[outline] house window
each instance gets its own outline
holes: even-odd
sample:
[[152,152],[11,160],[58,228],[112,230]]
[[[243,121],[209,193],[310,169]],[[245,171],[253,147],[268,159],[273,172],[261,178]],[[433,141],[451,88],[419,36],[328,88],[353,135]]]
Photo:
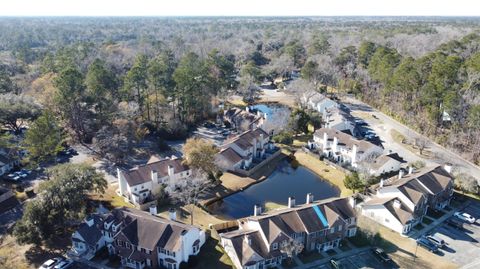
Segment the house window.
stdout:
[[273,243],[272,245],[272,249],[274,250],[278,249],[278,244],[277,243]]
[[338,230],[339,231],[343,230],[342,229],[342,225],[339,225]]
[[130,244],[127,242],[126,241],[125,247],[129,249],[130,249]]
[[137,188],[135,186],[134,191],[137,191]]
[[141,189],[144,189],[144,186],[142,184]]
[[333,234],[335,231],[335,227],[333,227],[330,229],[330,233]]
[[389,219],[387,218],[385,218],[385,222],[388,223],[389,223]]

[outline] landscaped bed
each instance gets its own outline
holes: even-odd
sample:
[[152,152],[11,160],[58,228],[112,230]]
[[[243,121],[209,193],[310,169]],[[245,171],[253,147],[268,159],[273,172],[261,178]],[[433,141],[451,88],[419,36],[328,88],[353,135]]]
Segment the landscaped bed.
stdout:
[[323,255],[316,251],[313,251],[309,252],[303,252],[298,255],[299,259],[304,263],[310,263],[312,262],[323,258]]
[[427,214],[428,216],[432,218],[437,219],[443,216],[445,213],[441,211],[439,211],[428,209]]
[[425,217],[424,217],[422,221],[424,224],[428,225],[432,223],[434,221],[429,218]]

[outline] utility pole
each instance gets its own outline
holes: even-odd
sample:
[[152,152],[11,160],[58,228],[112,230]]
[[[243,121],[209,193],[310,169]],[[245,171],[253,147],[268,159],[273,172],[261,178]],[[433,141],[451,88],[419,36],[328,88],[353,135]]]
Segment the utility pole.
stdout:
[[414,257],[413,261],[415,262],[416,260],[417,255],[418,243],[416,245]]

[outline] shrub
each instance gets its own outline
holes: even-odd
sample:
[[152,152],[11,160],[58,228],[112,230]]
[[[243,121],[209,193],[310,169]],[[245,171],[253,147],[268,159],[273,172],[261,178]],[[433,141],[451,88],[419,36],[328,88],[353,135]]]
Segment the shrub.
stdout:
[[279,143],[287,145],[291,145],[293,142],[293,137],[291,133],[287,132],[281,132],[273,137],[273,141],[277,143]]

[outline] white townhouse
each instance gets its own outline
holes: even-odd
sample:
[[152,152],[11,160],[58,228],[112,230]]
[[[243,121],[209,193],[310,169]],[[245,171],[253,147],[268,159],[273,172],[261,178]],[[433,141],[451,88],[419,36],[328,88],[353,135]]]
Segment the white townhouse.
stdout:
[[304,105],[311,109],[315,110],[323,115],[327,109],[329,109],[339,107],[339,104],[322,94],[312,90],[313,91],[308,91],[302,95],[301,100]]
[[349,164],[356,169],[358,163],[371,156],[383,154],[383,150],[381,147],[369,142],[365,140],[359,140],[348,134],[334,129],[326,128],[321,128],[316,130],[313,136],[313,141],[309,141],[308,146],[311,149],[316,149],[325,157],[331,159],[340,164]]
[[353,197],[347,198],[338,198],[321,201],[313,201],[313,195],[307,194],[306,204],[296,206],[294,197],[289,197],[288,208],[277,210],[263,214],[257,205],[254,209],[254,216],[237,220],[239,229],[219,234],[223,248],[237,269],[255,269],[277,267],[287,255],[281,252],[282,246],[290,241],[294,240],[302,244],[305,252],[322,252],[339,246],[341,239],[355,236],[357,230],[356,223],[356,213],[354,209]]
[[206,236],[204,231],[195,226],[184,224],[176,221],[176,214],[174,210],[170,212],[170,220],[156,216],[156,207],[149,213],[135,209],[123,207],[115,209],[111,212],[106,214],[91,214],[72,235],[72,249],[69,254],[88,259],[92,258],[102,247],[106,247],[111,255],[117,255],[121,260],[122,268],[142,269],[147,268],[160,268],[179,269],[181,263],[187,263],[190,257],[199,254],[201,246],[205,243]]
[[119,192],[125,199],[127,201],[136,205],[141,204],[157,195],[163,183],[164,184],[177,181],[184,180],[190,177],[192,172],[189,167],[183,164],[183,159],[174,157],[161,159],[153,155],[145,165],[138,166],[127,171],[122,171],[117,168],[117,176],[119,184]]
[[431,168],[427,168],[414,172],[411,168],[406,176],[401,169],[399,175],[380,182],[375,194],[368,197],[359,206],[363,215],[401,234],[407,234],[417,223],[421,222],[423,217],[429,208],[438,209],[442,209],[449,204],[453,194],[453,177],[450,173],[451,166],[447,165],[445,167],[439,166]]
[[237,136],[227,140],[222,147],[222,150],[217,154],[216,159],[219,166],[227,170],[231,170],[240,169],[247,170],[253,166],[255,159],[260,161],[268,157],[270,150],[274,150],[274,145],[270,141],[270,136],[261,128],[257,128],[255,129],[246,131]]

